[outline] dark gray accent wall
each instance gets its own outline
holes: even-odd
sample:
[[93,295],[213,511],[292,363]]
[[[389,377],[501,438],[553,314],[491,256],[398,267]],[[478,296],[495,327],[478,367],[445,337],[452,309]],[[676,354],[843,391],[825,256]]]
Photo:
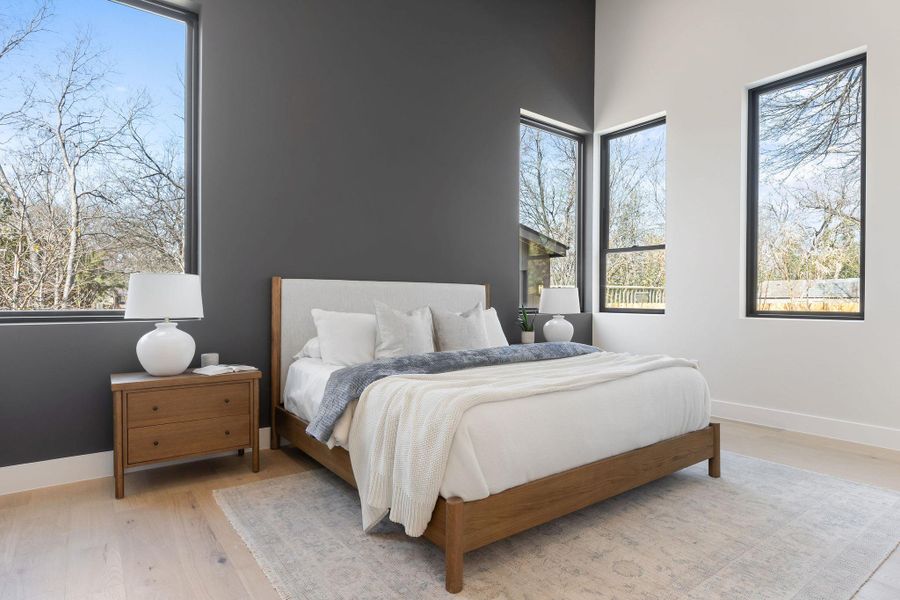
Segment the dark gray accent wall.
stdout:
[[[269,280],[271,276],[471,282],[488,282],[510,339],[516,338],[518,134],[520,109],[527,109],[590,131],[592,125],[594,1],[590,0],[205,0],[200,7],[201,79],[200,261],[206,319],[181,325],[197,339],[198,352],[219,351],[223,361],[255,364],[269,371]],[[112,447],[112,420],[108,373],[139,369],[133,347],[149,323],[0,325],[0,466],[107,450]],[[262,388],[262,425],[268,425],[268,379]]]

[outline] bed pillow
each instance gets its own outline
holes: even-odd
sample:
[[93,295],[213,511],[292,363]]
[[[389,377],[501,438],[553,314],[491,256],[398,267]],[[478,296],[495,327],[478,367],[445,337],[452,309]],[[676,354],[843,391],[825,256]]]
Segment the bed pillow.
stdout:
[[484,316],[487,339],[490,347],[510,346],[503,330],[496,309],[493,307],[484,311]]
[[426,306],[407,312],[396,310],[385,304],[376,301],[375,305],[376,325],[377,323],[375,358],[396,357],[433,352],[435,351],[431,310]]
[[431,309],[436,340],[437,349],[441,351],[448,351],[474,349],[490,347],[486,331],[483,305],[479,302],[475,307],[462,313],[457,313],[435,308]]
[[297,360],[301,358],[315,358],[322,359],[320,345],[318,337],[314,337],[308,341],[298,353],[294,355],[293,359]]
[[311,313],[315,323],[323,362],[334,365],[351,366],[374,360],[376,332],[376,319],[374,314],[352,313],[329,311],[318,309],[312,309]]

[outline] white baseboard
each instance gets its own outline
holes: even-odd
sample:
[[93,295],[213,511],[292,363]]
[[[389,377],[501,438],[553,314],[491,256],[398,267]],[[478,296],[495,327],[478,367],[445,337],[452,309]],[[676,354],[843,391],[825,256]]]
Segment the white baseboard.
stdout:
[[836,419],[720,400],[712,400],[711,412],[712,416],[737,421],[777,428],[824,437],[900,451],[900,429]]
[[[113,472],[113,451],[101,452],[4,467],[0,468],[0,495],[8,494],[41,488],[112,476]],[[129,468],[129,472],[202,460],[217,456],[226,456],[233,452],[226,452],[157,463],[140,467]],[[259,437],[260,450],[270,448],[270,428],[260,428]]]
[[[885,427],[720,400],[713,400],[711,410],[714,417],[777,428],[900,451],[900,429]],[[113,451],[102,452],[10,466],[0,468],[0,495],[112,476],[113,472]],[[128,471],[133,471],[206,459],[217,455],[206,455],[201,457],[188,458],[134,468]],[[269,449],[270,428],[260,428],[260,449]]]

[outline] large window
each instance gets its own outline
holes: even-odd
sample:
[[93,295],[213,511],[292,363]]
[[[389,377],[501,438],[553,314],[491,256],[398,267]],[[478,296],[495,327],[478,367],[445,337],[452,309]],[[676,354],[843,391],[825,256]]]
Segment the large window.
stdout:
[[537,309],[541,292],[546,287],[578,287],[580,282],[581,259],[580,254],[580,219],[582,195],[583,161],[583,137],[536,121],[522,118],[520,129],[519,257],[520,303],[528,309]]
[[604,135],[601,139],[601,188],[600,309],[606,311],[662,313],[665,308],[666,168],[666,120],[662,118]]
[[194,16],[144,0],[87,0],[55,2],[48,0],[7,0],[0,9],[0,321],[121,318],[130,272],[196,272],[195,197],[196,25]]
[[865,114],[865,56],[860,56],[752,89],[749,93],[748,207],[748,316],[780,316],[826,318],[862,318],[864,282]]

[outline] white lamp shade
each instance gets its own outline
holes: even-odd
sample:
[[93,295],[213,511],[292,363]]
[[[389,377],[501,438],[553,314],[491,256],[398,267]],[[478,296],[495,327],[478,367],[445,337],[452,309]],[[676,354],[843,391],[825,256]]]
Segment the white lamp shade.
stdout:
[[125,319],[156,319],[203,318],[203,313],[200,280],[198,275],[175,273],[135,273],[130,275],[125,314]]
[[580,312],[580,304],[578,288],[561,288],[544,288],[542,291],[539,304],[538,312],[544,314],[571,314]]

